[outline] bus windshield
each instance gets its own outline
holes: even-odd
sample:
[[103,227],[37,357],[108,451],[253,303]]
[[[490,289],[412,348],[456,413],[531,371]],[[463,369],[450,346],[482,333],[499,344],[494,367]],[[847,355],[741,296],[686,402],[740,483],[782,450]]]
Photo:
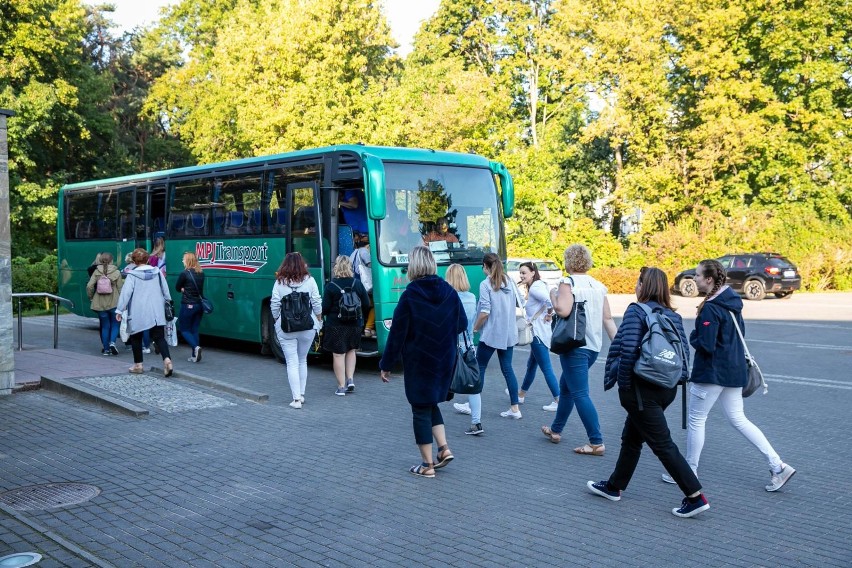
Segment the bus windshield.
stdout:
[[403,163],[385,163],[387,217],[378,224],[378,257],[381,263],[389,265],[407,264],[409,251],[416,245],[424,244],[431,249],[438,263],[479,263],[487,252],[499,253],[499,244],[502,240],[496,186],[491,172],[487,169],[466,167]]

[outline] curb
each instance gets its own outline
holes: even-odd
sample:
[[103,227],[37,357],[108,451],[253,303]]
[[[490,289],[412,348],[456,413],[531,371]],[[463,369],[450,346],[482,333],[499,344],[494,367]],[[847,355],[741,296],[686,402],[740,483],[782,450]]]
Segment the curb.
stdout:
[[33,521],[30,520],[20,514],[15,510],[0,502],[0,510],[20,523],[24,525],[80,558],[84,559],[93,565],[102,568],[115,568],[113,565],[95,556],[50,530]]
[[41,383],[43,388],[63,394],[72,396],[81,400],[92,402],[109,409],[118,411],[139,418],[144,417],[149,415],[149,410],[132,404],[113,396],[91,388],[77,382],[72,379],[63,379],[41,376]]
[[[269,398],[268,394],[249,390],[226,383],[210,379],[189,372],[175,370],[172,377],[188,381],[203,386],[237,396],[244,399],[255,402],[262,403],[268,402]],[[151,367],[151,371],[161,373],[163,373],[163,368]]]

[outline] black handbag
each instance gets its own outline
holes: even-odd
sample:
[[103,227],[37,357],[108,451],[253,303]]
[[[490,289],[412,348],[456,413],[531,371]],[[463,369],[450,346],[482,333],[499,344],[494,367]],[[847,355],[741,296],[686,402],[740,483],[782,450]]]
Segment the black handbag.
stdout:
[[162,273],[160,273],[160,278],[161,292],[163,293],[164,301],[164,308],[165,318],[167,322],[171,321],[175,318],[174,307],[173,301],[170,299],[166,299],[166,293],[163,287],[163,280]]
[[187,270],[187,271],[197,291],[199,291],[199,297],[201,298],[201,302],[202,310],[204,314],[209,314],[214,311],[214,307],[211,301],[200,294],[197,283],[194,277],[192,268]]
[[565,319],[554,314],[552,325],[552,334],[550,351],[557,354],[565,354],[572,350],[586,345],[585,333],[586,327],[586,320],[585,301],[581,302],[576,301],[576,296],[575,298],[571,312]]
[[450,388],[451,392],[461,394],[478,394],[482,392],[483,386],[483,382],[479,372],[479,365],[476,356],[476,351],[472,344],[468,340],[467,332],[463,332],[464,340],[464,347],[457,345],[457,356],[453,370],[452,382]]

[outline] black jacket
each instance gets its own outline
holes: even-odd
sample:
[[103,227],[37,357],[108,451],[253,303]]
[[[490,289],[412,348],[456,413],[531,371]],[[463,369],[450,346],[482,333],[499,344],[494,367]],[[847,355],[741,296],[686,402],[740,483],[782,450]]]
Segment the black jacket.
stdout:
[[203,272],[199,273],[193,271],[189,275],[190,269],[185,269],[178,277],[175,287],[176,290],[182,292],[181,304],[191,304],[200,303],[204,287],[204,276]]

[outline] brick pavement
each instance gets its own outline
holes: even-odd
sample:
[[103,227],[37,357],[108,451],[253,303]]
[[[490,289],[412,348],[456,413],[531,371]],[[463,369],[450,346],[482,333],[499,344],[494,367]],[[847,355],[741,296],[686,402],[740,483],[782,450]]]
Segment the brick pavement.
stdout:
[[[185,364],[195,373],[213,375],[270,394],[270,403],[258,404],[217,392],[234,406],[169,413],[153,407],[147,419],[130,418],[47,391],[24,392],[0,400],[0,491],[38,483],[76,481],[97,485],[103,492],[91,501],[68,508],[22,514],[114,566],[394,566],[414,564],[460,566],[526,565],[627,566],[850,566],[852,557],[845,527],[852,526],[849,493],[831,490],[830,480],[841,479],[852,463],[846,428],[850,391],[785,383],[773,384],[770,396],[747,400],[748,416],[762,428],[783,458],[800,470],[788,487],[771,495],[762,490],[769,476],[761,458],[725,421],[719,409],[712,413],[700,472],[712,509],[694,519],[677,519],[668,511],[680,502],[679,490],[660,481],[661,466],[650,454],[643,458],[622,501],[613,504],[585,492],[585,480],[607,478],[616,460],[623,415],[615,395],[601,390],[602,361],[593,366],[591,382],[609,452],[602,458],[574,455],[571,448],[584,442],[580,421],[572,415],[560,445],[550,444],[537,430],[553,416],[539,409],[550,400],[540,376],[523,406],[524,420],[504,420],[497,415],[506,405],[496,361],[490,366],[484,398],[484,436],[475,439],[461,434],[469,418],[445,409],[449,440],[457,459],[433,479],[414,478],[405,469],[418,461],[400,377],[383,386],[372,373],[356,373],[357,393],[335,398],[329,366],[312,364],[304,410],[291,410],[283,368],[267,358],[210,349],[201,365]],[[28,546],[50,546],[22,538],[3,518],[3,529]],[[851,352],[828,352],[839,363],[848,363]],[[527,353],[520,347],[513,366],[519,373]],[[832,342],[851,344],[852,326]],[[673,427],[679,423],[678,403],[669,411]],[[184,386],[209,394],[208,389],[182,382]],[[683,447],[683,432],[675,430],[675,440]]]

